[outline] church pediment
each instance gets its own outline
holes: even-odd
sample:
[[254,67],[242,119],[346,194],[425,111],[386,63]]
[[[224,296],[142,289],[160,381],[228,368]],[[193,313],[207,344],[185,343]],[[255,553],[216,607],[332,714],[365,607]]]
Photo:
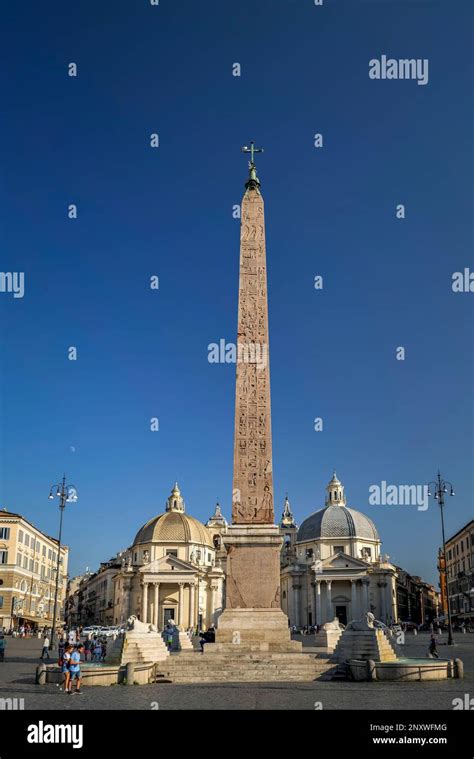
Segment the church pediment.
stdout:
[[150,574],[172,572],[172,571],[189,573],[194,575],[196,571],[195,567],[191,564],[175,557],[175,556],[168,555],[155,560],[139,568],[139,573]]
[[343,553],[337,553],[339,554],[333,555],[322,561],[322,571],[341,570],[345,571],[350,570],[367,570],[368,566],[366,562]]

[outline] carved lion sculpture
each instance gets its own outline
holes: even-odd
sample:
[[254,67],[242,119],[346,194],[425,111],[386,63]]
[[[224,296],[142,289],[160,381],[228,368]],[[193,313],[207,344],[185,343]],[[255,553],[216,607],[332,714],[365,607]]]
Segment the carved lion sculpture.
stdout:
[[367,612],[364,617],[358,620],[351,621],[347,626],[345,630],[360,631],[364,631],[376,629],[374,624],[375,620],[374,616],[371,612]]
[[156,632],[157,630],[156,626],[152,624],[141,622],[136,615],[131,615],[127,620],[127,630],[132,630],[136,632],[142,632],[146,633],[151,632]]
[[337,615],[333,620],[322,625],[320,629],[325,632],[326,631],[339,631],[345,628],[339,623],[339,619],[338,619]]

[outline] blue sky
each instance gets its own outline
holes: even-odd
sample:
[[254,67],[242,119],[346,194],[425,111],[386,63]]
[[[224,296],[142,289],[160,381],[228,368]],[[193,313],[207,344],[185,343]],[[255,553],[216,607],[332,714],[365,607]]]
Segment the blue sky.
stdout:
[[[1,506],[20,513],[55,535],[59,513],[47,498],[51,483],[66,473],[81,498],[68,508],[64,527],[72,574],[93,567],[130,543],[141,524],[161,511],[175,478],[179,480],[189,513],[205,521],[218,498],[230,518],[235,366],[208,363],[207,344],[236,336],[239,224],[231,210],[241,199],[247,166],[239,147],[253,139],[266,148],[258,163],[266,209],[275,493],[277,517],[287,491],[298,521],[324,505],[324,489],[335,467],[346,488],[349,505],[364,511],[377,523],[385,551],[407,570],[435,582],[440,527],[437,506],[369,506],[369,486],[377,483],[423,484],[440,471],[456,485],[457,496],[446,504],[446,531],[452,534],[472,517],[473,418],[472,413],[472,294],[451,292],[451,274],[473,265],[472,252],[472,62],[470,52],[471,2],[326,2],[319,8],[310,0],[210,1],[164,0],[155,8],[147,0],[37,4],[31,0],[4,9],[0,191],[2,270],[25,272],[25,297],[0,292],[2,343],[1,368]],[[381,56],[429,59],[429,82],[370,80],[368,61]],[[78,204],[78,220],[67,219],[68,204]],[[78,78],[66,76],[70,61],[78,64]],[[148,136],[158,132],[161,146],[153,151]],[[395,206],[406,205],[406,219],[395,219]],[[323,133],[324,148],[314,148],[313,134]],[[324,276],[324,290],[314,290],[314,275]],[[396,346],[406,347],[406,361],[396,361]],[[150,417],[159,417],[160,432],[149,431]],[[78,361],[68,361],[68,346],[77,346]],[[156,273],[161,289],[151,292],[148,282]],[[323,417],[324,431],[314,432],[314,417]],[[241,63],[241,77],[231,76],[235,62]]]

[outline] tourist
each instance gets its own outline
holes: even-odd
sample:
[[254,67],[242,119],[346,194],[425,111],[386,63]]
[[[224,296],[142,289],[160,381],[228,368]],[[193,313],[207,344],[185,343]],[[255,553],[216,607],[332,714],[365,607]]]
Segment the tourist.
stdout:
[[437,640],[433,632],[431,635],[429,648],[429,652],[431,656],[435,658],[439,658],[439,655],[437,649]]
[[6,647],[6,640],[3,633],[1,633],[0,636],[0,662],[3,662],[4,660],[5,651]]
[[215,643],[215,629],[212,625],[205,633],[201,633],[200,642],[201,652],[204,653],[204,645],[208,643]]
[[42,652],[40,658],[40,659],[44,659],[46,655],[48,659],[50,658],[49,653],[49,649],[50,641],[46,634],[43,639],[43,643]]
[[101,654],[100,659],[101,661],[105,661],[107,653],[107,642],[106,638],[104,638],[101,644]]
[[69,634],[68,635],[68,641],[70,645],[74,646],[76,643],[76,634],[74,630],[70,630]]
[[168,650],[171,651],[173,643],[173,628],[168,622],[167,624],[164,631],[165,635],[165,640]]
[[101,640],[96,639],[94,642],[93,655],[93,659],[95,662],[99,662],[101,658],[102,654],[102,645],[100,641]]
[[[82,679],[80,666],[81,660],[81,653],[84,646],[80,643],[75,650],[71,653],[69,668],[70,677],[69,684],[69,691],[72,695],[74,693],[78,695],[82,693],[81,688],[81,681]],[[76,681],[76,689],[74,692],[72,688],[74,681]]]
[[89,655],[91,655],[91,641],[89,637],[87,637],[84,644],[84,658],[87,663]]
[[65,648],[62,659],[57,660],[59,665],[64,676],[62,687],[59,689],[64,689],[65,693],[70,693],[70,672],[69,668],[71,656],[73,650],[72,646],[68,644]]

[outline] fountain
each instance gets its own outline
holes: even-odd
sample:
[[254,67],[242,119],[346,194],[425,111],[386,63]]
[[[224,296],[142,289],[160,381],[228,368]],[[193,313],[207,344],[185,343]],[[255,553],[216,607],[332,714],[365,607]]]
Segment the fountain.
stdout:
[[[423,658],[411,658],[398,656],[391,642],[383,630],[376,627],[376,621],[374,615],[369,612],[361,619],[350,622],[340,637],[330,660],[340,665],[344,663],[349,670],[354,680],[413,681],[446,679],[450,677],[462,677],[462,662],[458,660]],[[335,674],[340,674],[337,669]]]

